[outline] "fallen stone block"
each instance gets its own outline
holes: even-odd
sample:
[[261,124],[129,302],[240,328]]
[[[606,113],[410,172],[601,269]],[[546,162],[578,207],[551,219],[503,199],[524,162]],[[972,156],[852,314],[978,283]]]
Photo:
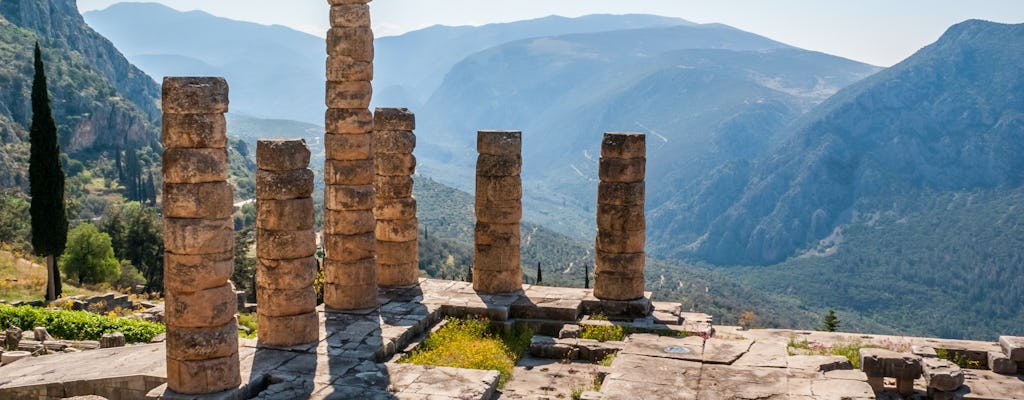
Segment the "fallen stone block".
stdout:
[[580,333],[580,326],[575,324],[565,324],[559,332],[559,338],[565,339],[568,338],[578,338]]
[[957,390],[964,382],[965,377],[960,367],[947,360],[936,358],[929,358],[923,360],[921,364],[924,378],[929,388],[944,392],[949,392]]
[[1010,374],[1008,375],[1016,374],[1018,369],[1017,363],[1013,362],[1009,357],[1002,353],[993,351],[988,353],[988,365],[991,371],[1000,374]]
[[999,339],[999,343],[1004,353],[1011,361],[1019,363],[1024,362],[1024,337],[1000,336]]
[[909,395],[913,393],[913,381],[922,375],[921,357],[914,355],[894,352],[889,350],[874,348],[862,348],[859,352],[861,363],[861,369],[869,378],[869,383],[876,392],[883,390],[883,377],[897,378],[897,391],[902,395]]
[[531,338],[530,349],[530,354],[535,357],[549,359],[563,359],[572,360],[577,359],[578,351],[575,347],[568,343],[551,337],[538,335]]

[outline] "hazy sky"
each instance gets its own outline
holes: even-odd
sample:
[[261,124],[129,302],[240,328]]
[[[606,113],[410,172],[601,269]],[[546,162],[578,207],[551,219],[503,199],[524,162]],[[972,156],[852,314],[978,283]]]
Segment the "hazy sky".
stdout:
[[[541,17],[555,14],[569,17],[598,13],[646,13],[677,17],[700,23],[719,22],[806,49],[820,51],[882,66],[890,66],[937,39],[950,25],[968,19],[983,19],[1007,23],[1024,23],[1024,3],[1020,0],[771,0],[717,0],[713,1],[671,0],[523,0],[505,1],[483,0],[376,0],[371,3],[374,31],[377,36],[394,35],[436,24],[451,25],[475,25]],[[203,10],[218,16],[267,24],[280,24],[323,37],[327,28],[328,8],[326,0],[157,0],[178,10]],[[121,1],[115,0],[78,0],[80,11],[100,9]]]

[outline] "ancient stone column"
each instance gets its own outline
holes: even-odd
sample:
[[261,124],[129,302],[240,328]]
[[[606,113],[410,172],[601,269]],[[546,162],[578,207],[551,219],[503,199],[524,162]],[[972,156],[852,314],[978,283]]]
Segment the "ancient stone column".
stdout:
[[376,219],[377,259],[378,286],[393,287],[416,285],[419,281],[418,254],[418,221],[416,215],[416,199],[412,196],[413,180],[410,176],[415,172],[416,158],[412,153],[415,147],[415,115],[404,108],[376,108],[374,115],[375,181],[376,201],[373,213]]
[[473,286],[475,291],[483,293],[509,293],[522,289],[522,273],[520,249],[520,221],[522,214],[521,198],[523,193],[520,175],[522,166],[521,149],[521,131],[479,131],[478,136],[478,151],[475,205],[477,221],[475,229],[475,244],[473,274]]
[[303,139],[266,139],[257,141],[256,233],[257,258],[256,284],[259,344],[270,346],[290,346],[317,342],[319,321],[316,310],[317,300],[313,284],[317,274],[318,266],[315,254],[314,209],[312,195],[314,184],[314,173],[307,167],[311,156],[310,151]]
[[606,133],[603,140],[599,168],[599,183],[597,211],[597,230],[595,260],[594,297],[605,300],[634,300],[644,296],[645,239],[645,174],[646,156],[645,135],[635,133]]
[[223,78],[168,78],[164,79],[162,89],[163,121],[162,125],[163,157],[164,270],[167,374],[169,391],[183,394],[211,394],[238,387],[240,383],[235,291],[229,280],[234,269],[233,250],[234,243],[232,218],[233,204],[232,189],[228,182],[228,151],[224,113],[228,111],[228,86]]
[[374,180],[373,117],[368,109],[372,94],[371,82],[373,73],[373,34],[370,27],[369,0],[328,0],[331,6],[330,29],[327,36],[326,100],[325,135],[326,160],[324,170],[325,184],[324,246],[326,254],[324,266],[324,301],[328,308],[339,310],[356,310],[377,307],[377,280],[375,222],[373,211],[375,204]]

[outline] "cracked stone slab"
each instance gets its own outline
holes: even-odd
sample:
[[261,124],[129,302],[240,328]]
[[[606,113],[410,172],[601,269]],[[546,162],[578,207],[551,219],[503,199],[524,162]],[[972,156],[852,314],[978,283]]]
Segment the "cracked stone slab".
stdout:
[[737,360],[748,351],[754,342],[747,339],[739,340],[709,339],[704,342],[704,348],[702,358],[703,363],[716,364],[731,364]]
[[786,368],[788,355],[786,344],[780,343],[759,341],[753,343],[748,351],[731,364],[735,366],[760,367]]
[[704,341],[702,338],[693,336],[683,338],[669,337],[664,337],[648,334],[634,334],[629,337],[624,348],[619,354],[634,354],[652,357],[675,359],[699,362],[703,360]]

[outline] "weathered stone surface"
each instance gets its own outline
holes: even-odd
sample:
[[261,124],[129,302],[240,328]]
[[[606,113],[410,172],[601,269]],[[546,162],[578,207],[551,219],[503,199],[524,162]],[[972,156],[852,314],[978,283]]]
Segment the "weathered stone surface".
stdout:
[[377,245],[377,259],[379,264],[388,264],[395,265],[400,264],[417,263],[418,259],[418,240],[413,240],[401,242],[387,241],[378,240]]
[[644,277],[642,272],[638,273],[603,271],[595,271],[594,276],[594,296],[600,299],[609,300],[632,300],[641,298],[644,294],[643,288],[644,284]]
[[100,339],[100,349],[119,347],[124,347],[126,344],[126,339],[123,333],[119,332],[114,332],[108,333],[102,335]]
[[237,308],[237,297],[231,284],[226,283],[221,286],[189,293],[168,291],[166,295],[165,316],[168,327],[183,328],[198,328],[223,326],[233,319]]
[[378,153],[375,158],[375,171],[378,176],[404,176],[413,175],[416,169],[417,161],[414,155],[407,153]]
[[519,246],[497,246],[478,244],[474,246],[474,270],[506,271],[510,269],[521,269],[521,255]]
[[598,204],[616,205],[625,206],[643,206],[645,202],[645,182],[630,183],[608,182],[600,182],[598,189]]
[[316,251],[316,236],[312,229],[307,230],[287,231],[280,231],[258,230],[256,235],[257,257],[264,259],[275,260],[296,259],[305,258],[314,255]]
[[230,218],[218,219],[194,219],[164,218],[164,246],[166,251],[177,254],[188,255],[219,254],[232,251],[234,246],[233,223]]
[[257,199],[256,204],[256,225],[257,229],[286,231],[307,230],[314,229],[314,204],[312,198],[281,200]]
[[329,210],[371,210],[375,207],[376,199],[375,190],[373,185],[350,186],[342,185],[332,185],[325,188],[325,208]]
[[330,11],[330,25],[333,27],[367,27],[371,25],[370,12],[369,5],[362,3],[355,3],[353,4],[344,4],[331,6]]
[[162,165],[164,183],[201,183],[226,181],[228,174],[228,153],[226,148],[169,148],[164,151]]
[[500,203],[512,203],[510,202],[485,202],[481,204],[479,203],[475,206],[477,221],[486,223],[499,224],[517,224],[521,221],[522,215],[522,207],[520,203],[512,206],[501,207],[493,205]]
[[374,112],[374,121],[375,129],[385,131],[412,131],[416,129],[415,120],[415,114],[411,112],[406,108],[391,108],[377,107]]
[[261,139],[257,141],[256,162],[257,168],[270,171],[287,171],[308,168],[311,155],[309,148],[306,144],[304,139],[291,139],[275,138],[273,139]]
[[256,195],[257,199],[279,200],[298,199],[311,197],[313,190],[313,179],[314,175],[312,171],[308,169],[299,169],[301,170],[283,171],[269,171],[257,170],[256,175]]
[[213,219],[230,218],[233,212],[233,195],[232,188],[227,181],[192,184],[182,184],[166,183],[163,187],[163,212],[166,217],[175,218],[192,218]]
[[324,236],[326,253],[326,259],[341,262],[352,262],[375,257],[376,239],[373,233],[366,234],[352,235],[331,235],[329,234]]
[[229,92],[226,80],[220,77],[165,77],[162,86],[162,108],[164,113],[185,114],[200,114],[223,113],[228,112],[229,100]]
[[257,288],[257,309],[259,315],[279,317],[296,315],[314,312],[317,304],[316,293],[311,284],[309,287],[298,289],[273,289],[261,287]]
[[476,202],[479,203],[504,201],[521,199],[523,194],[522,182],[520,176],[495,177],[478,175],[476,178]]
[[490,245],[504,247],[510,247],[518,248],[520,246],[521,232],[519,224],[497,224],[477,222],[474,229],[475,243],[479,245]]
[[234,260],[233,252],[226,252],[218,254],[198,255],[186,255],[176,254],[168,251],[164,253],[164,286],[167,291],[189,292],[214,288],[224,285],[232,276],[234,269]]
[[369,106],[372,96],[372,87],[370,82],[366,81],[358,81],[338,82],[328,81],[327,84],[325,104],[328,108],[337,109],[365,109]]
[[645,231],[620,231],[606,230],[598,229],[596,237],[596,243],[595,247],[599,252],[618,253],[643,253],[646,241]]
[[325,144],[326,158],[329,160],[364,160],[374,158],[373,135],[369,133],[347,134],[331,134],[329,133],[325,135]]
[[418,218],[411,218],[409,219],[383,220],[377,220],[375,230],[376,238],[380,241],[404,242],[416,240],[418,236]]
[[315,257],[310,256],[305,258],[285,260],[273,260],[261,259],[257,260],[256,279],[257,286],[261,288],[280,289],[300,289],[308,287],[312,287],[318,271],[318,263]]
[[477,151],[481,154],[487,154],[503,156],[512,156],[521,155],[522,144],[522,133],[519,131],[478,131]]
[[327,110],[325,114],[326,127],[326,133],[333,135],[350,134],[367,134],[372,135],[373,129],[373,115],[366,107],[361,108],[331,108]]
[[181,114],[165,113],[162,120],[162,143],[165,148],[225,148],[228,142],[226,132],[226,120],[224,114],[219,113],[203,114]]
[[370,2],[372,0],[328,0],[328,4],[332,6],[338,5],[355,4],[365,4]]
[[899,353],[888,350],[875,348],[862,348],[859,352],[861,360],[861,369],[868,377],[889,377],[903,379],[916,379],[921,376],[922,370],[921,358],[910,354]]
[[621,159],[646,158],[646,138],[644,134],[634,133],[613,133],[606,133],[602,141],[602,158],[617,158]]
[[993,351],[988,353],[988,365],[990,370],[996,373],[1009,375],[1016,374],[1018,369],[1017,364],[1011,360],[1003,353]]
[[348,57],[356,61],[362,61],[369,62],[373,61],[374,56],[373,33],[369,26],[358,26],[356,27],[334,27],[329,30],[327,34],[327,54],[333,56],[341,56]]
[[329,283],[324,285],[324,302],[326,306],[331,309],[348,310],[353,310],[370,309],[378,306],[378,302],[376,285],[348,286],[343,286]]
[[374,232],[377,222],[372,211],[368,210],[324,210],[324,233],[334,235],[353,235],[370,233]]
[[416,145],[416,137],[414,133],[410,131],[389,131],[375,128],[373,133],[374,137],[374,148],[377,153],[412,153]]
[[259,327],[258,342],[260,346],[278,346],[285,347],[318,342],[319,336],[319,321],[317,312],[312,312],[291,316],[277,317],[259,314],[257,322]]
[[646,168],[646,158],[623,159],[615,158],[602,158],[599,162],[599,179],[603,182],[616,182],[627,183],[640,182],[644,181]]
[[473,281],[473,289],[480,293],[510,293],[522,290],[522,273],[521,268],[517,269],[498,271],[478,269],[474,266]]
[[324,276],[325,282],[343,286],[353,286],[376,285],[377,281],[377,263],[376,258],[371,257],[365,259],[348,262],[340,262],[329,260],[325,260]]
[[520,155],[508,156],[500,156],[488,154],[479,154],[476,166],[478,175],[502,177],[507,176],[517,176],[521,173],[522,167],[522,158]]
[[239,357],[237,352],[229,356],[213,359],[194,361],[186,361],[178,360],[168,357],[167,361],[168,389],[178,394],[204,394],[220,392],[238,387],[241,383]]
[[238,324],[234,317],[229,322],[218,327],[202,328],[184,328],[176,327],[167,331],[166,342],[168,357],[178,360],[187,361],[205,360],[230,356],[238,351]]
[[1018,362],[1024,362],[1024,337],[1000,336],[998,341],[1004,353],[1011,361]]
[[339,82],[350,81],[372,81],[374,76],[374,67],[372,62],[358,61],[350,57],[328,55],[326,65],[326,80]]
[[411,176],[381,176],[374,180],[374,186],[376,193],[377,199],[395,199],[408,198],[412,196],[414,182]]
[[358,186],[374,184],[374,159],[366,160],[325,160],[324,180],[327,185],[335,185]]
[[578,351],[575,346],[548,336],[536,335],[531,338],[529,351],[532,356],[545,359],[566,360],[573,360],[578,358]]
[[419,270],[417,261],[408,263],[396,264],[386,264],[378,263],[378,285],[382,287],[399,287],[416,285],[419,281]]
[[635,273],[642,273],[644,269],[646,258],[645,253],[610,253],[599,250],[595,252],[595,272],[601,271],[610,272]]
[[414,197],[398,199],[379,199],[373,209],[373,213],[376,218],[383,220],[416,218],[417,214],[417,203]]
[[597,223],[598,229],[613,231],[644,231],[646,228],[646,223],[644,209],[644,205],[631,205],[625,206],[605,204],[597,204]]
[[938,358],[928,358],[920,361],[924,378],[929,388],[946,392],[954,391],[960,388],[963,384],[965,379],[964,374],[960,367],[947,360]]

